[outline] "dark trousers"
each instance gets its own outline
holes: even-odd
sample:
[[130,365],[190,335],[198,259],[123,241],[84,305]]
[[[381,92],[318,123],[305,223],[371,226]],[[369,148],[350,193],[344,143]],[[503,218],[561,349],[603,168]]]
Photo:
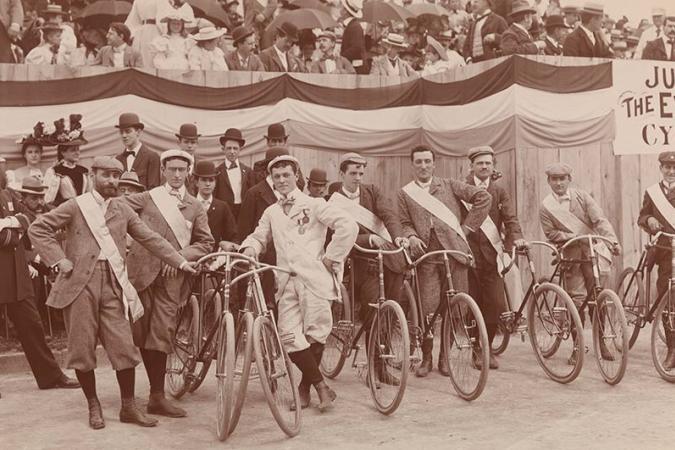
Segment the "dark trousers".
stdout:
[[485,256],[480,252],[474,252],[476,264],[476,268],[469,271],[469,293],[479,306],[486,325],[496,325],[499,323],[500,315],[505,309],[506,300],[505,298],[504,281],[498,274],[496,264],[492,264],[486,260]]
[[[379,277],[377,260],[367,260],[360,258],[354,258],[353,262],[354,293],[356,304],[360,304],[360,318],[364,321],[368,308],[368,303],[375,303],[379,297]],[[403,275],[393,272],[385,266],[384,271],[385,298],[399,301],[403,279]]]
[[51,351],[46,344],[44,331],[39,313],[32,298],[7,304],[8,315],[14,326],[23,349],[39,388],[49,388],[61,377],[62,372]]

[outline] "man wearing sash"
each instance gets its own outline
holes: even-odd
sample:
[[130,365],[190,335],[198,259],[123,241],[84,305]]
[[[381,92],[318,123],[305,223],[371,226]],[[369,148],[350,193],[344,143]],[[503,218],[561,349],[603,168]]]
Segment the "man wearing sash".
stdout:
[[[136,320],[144,313],[138,295],[129,281],[126,262],[126,239],[127,233],[165,264],[190,272],[194,271],[183,256],[179,255],[166,241],[147,227],[130,207],[116,198],[119,177],[123,170],[122,163],[110,157],[96,157],[93,163],[94,190],[63,203],[57,208],[38,217],[29,229],[29,236],[44,262],[51,267],[58,266],[59,272],[47,302],[49,306],[63,310],[68,334],[68,367],[75,369],[89,406],[89,423],[92,428],[99,429],[105,426],[101,409],[96,392],[95,373],[97,340],[101,342],[116,373],[120,388],[122,405],[119,416],[121,421],[148,427],[156,425],[157,421],[147,417],[136,407],[134,399],[135,367],[140,361],[140,355],[133,341],[129,320]],[[65,253],[55,236],[56,230],[65,228]]]
[[[578,188],[570,188],[571,176],[571,167],[564,163],[553,163],[546,168],[547,181],[552,191],[543,201],[540,211],[540,223],[546,238],[555,245],[560,245],[577,236],[588,234],[597,234],[610,239],[614,244],[610,250],[603,242],[593,245],[599,259],[601,285],[605,284],[611,263],[612,253],[617,256],[621,251],[617,237],[611,224],[600,207],[590,194]],[[573,264],[565,268],[564,280],[565,288],[577,307],[581,306],[594,286],[593,266],[590,260],[590,248],[586,242],[580,242],[567,248],[563,256],[568,259],[589,261],[581,264]],[[613,356],[605,346],[603,341],[600,346],[603,359],[612,360]],[[570,356],[570,364],[574,364],[575,352]],[[582,324],[585,318],[582,314]]]
[[[423,145],[412,148],[411,157],[414,180],[398,192],[398,207],[402,229],[402,236],[408,238],[413,256],[418,257],[428,251],[443,250],[455,250],[470,253],[467,236],[477,231],[488,216],[491,203],[491,196],[486,190],[454,179],[444,178],[434,176],[435,162],[435,152],[430,148]],[[442,260],[437,258],[432,261],[423,263],[418,269],[420,293],[425,321],[429,321],[439,304],[442,292],[447,288],[445,284],[446,276]],[[457,257],[450,257],[450,266],[455,290],[468,293],[467,261]],[[432,368],[433,335],[425,335],[422,346],[423,360],[416,373],[417,377],[426,377]],[[444,374],[448,372],[442,347],[439,359],[439,366]],[[462,220],[462,202],[470,203],[471,209]]]
[[[648,188],[645,194],[638,220],[638,225],[651,235],[661,231],[668,233],[675,233],[675,152],[670,151],[659,154],[660,169],[662,176],[662,181]],[[659,298],[667,292],[669,281],[672,275],[672,255],[669,249],[671,245],[670,239],[664,237],[659,240],[658,245],[666,248],[656,248],[653,253],[653,264],[658,264],[657,291]],[[664,366],[667,370],[675,368],[675,330],[667,329],[666,341],[668,350]]]
[[[325,382],[319,368],[326,340],[332,329],[331,302],[339,300],[339,286],[343,262],[356,240],[359,226],[343,210],[318,198],[311,198],[297,188],[298,160],[289,155],[280,155],[269,162],[268,169],[276,190],[282,198],[265,210],[254,232],[240,244],[244,254],[251,257],[257,257],[270,245],[275,246],[278,265],[293,271],[298,275],[293,278],[284,273],[277,273],[278,323],[280,334],[293,336],[292,342],[286,345],[290,358],[303,373],[299,388],[301,408],[310,405],[310,387],[314,385],[319,397],[319,410],[323,411],[331,406],[336,397],[335,393]],[[334,231],[330,242],[325,246],[328,227]]]
[[[467,184],[486,189],[492,197],[492,202],[489,215],[480,227],[479,231],[466,236],[475,259],[476,270],[470,272],[469,281],[470,293],[480,307],[487,329],[489,342],[492,344],[498,327],[500,315],[504,310],[506,304],[504,280],[499,273],[507,263],[505,259],[514,246],[520,248],[526,246],[516,214],[515,206],[506,190],[501,184],[496,182],[495,157],[493,149],[488,145],[469,149],[468,157],[471,162],[471,170],[466,180]],[[490,354],[490,369],[498,369],[498,363],[494,355]],[[515,276],[520,277],[518,273],[514,272]]]
[[[146,412],[171,417],[183,417],[187,415],[184,410],[173,405],[165,398],[164,385],[167,355],[172,351],[179,305],[186,300],[190,292],[189,279],[161,261],[134,242],[129,251],[129,272],[131,281],[138,292],[146,312],[142,319],[134,324],[134,341],[140,350],[150,383],[150,397]],[[164,151],[160,157],[160,166],[166,183],[149,191],[125,197],[125,201],[136,211],[144,222],[168,241],[187,261],[195,261],[214,249],[214,240],[209,229],[207,213],[203,206],[187,192],[185,183],[194,159],[187,153],[178,149]]]

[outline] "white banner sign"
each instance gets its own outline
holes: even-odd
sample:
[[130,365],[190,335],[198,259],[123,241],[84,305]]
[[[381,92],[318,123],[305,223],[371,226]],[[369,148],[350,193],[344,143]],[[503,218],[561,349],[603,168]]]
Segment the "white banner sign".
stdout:
[[616,131],[614,146],[614,153],[618,155],[627,154],[658,154],[659,152],[675,150],[675,62],[614,60],[613,65],[613,81],[615,105]]

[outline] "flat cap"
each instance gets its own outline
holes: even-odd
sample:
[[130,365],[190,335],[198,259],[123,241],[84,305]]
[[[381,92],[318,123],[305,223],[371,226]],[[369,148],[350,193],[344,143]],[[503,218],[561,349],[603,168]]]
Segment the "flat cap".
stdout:
[[659,154],[659,162],[663,164],[664,163],[675,163],[675,151],[667,151]]
[[553,163],[547,166],[545,170],[546,175],[551,176],[558,176],[571,175],[572,169],[569,165],[561,162],[556,162],[558,163]]
[[94,158],[91,168],[93,169],[110,170],[119,171],[120,175],[123,171],[124,173],[124,168],[121,162],[113,157],[109,156],[98,156]]
[[299,162],[296,158],[292,156],[287,154],[288,155],[280,155],[272,159],[268,162],[267,169],[268,172],[271,172],[271,168],[273,165],[282,161],[288,161],[294,163],[297,167],[299,166]]
[[173,158],[180,158],[188,162],[189,166],[191,166],[194,164],[194,160],[192,156],[188,153],[180,149],[171,149],[165,151],[160,154],[160,164],[163,164],[166,159]]
[[348,162],[356,164],[367,165],[367,163],[366,159],[357,153],[355,152],[350,152],[345,154],[340,157],[340,165],[341,167],[344,163]]
[[494,156],[495,153],[491,146],[477,146],[479,147],[474,147],[468,150],[468,159],[471,161],[480,156],[486,155],[490,155]]

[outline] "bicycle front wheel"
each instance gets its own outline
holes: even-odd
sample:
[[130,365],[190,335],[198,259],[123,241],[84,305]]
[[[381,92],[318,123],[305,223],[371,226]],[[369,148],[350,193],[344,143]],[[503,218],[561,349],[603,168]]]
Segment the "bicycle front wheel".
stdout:
[[[656,309],[654,321],[652,325],[651,338],[651,349],[653,361],[656,369],[660,376],[665,380],[671,383],[675,383],[675,369],[669,369],[665,367],[665,363],[668,352],[668,341],[671,345],[675,345],[675,299],[668,297],[675,295],[671,288],[671,292],[666,292]],[[666,340],[661,336],[665,336]]]
[[409,333],[406,318],[399,304],[392,300],[386,300],[380,305],[376,315],[371,324],[367,353],[368,357],[368,383],[372,398],[378,411],[386,415],[390,415],[399,407],[404,395],[410,368],[410,346]]
[[281,429],[291,438],[300,432],[301,420],[301,411],[297,386],[294,381],[292,366],[289,356],[279,342],[279,335],[271,319],[265,316],[259,316],[254,320],[253,335],[253,342],[256,362],[263,391],[267,400],[271,413]]
[[593,338],[595,358],[604,380],[611,385],[619,383],[623,377],[627,366],[629,345],[628,330],[623,306],[617,295],[609,289],[605,289],[598,295],[595,316],[593,322]]
[[332,330],[326,341],[320,367],[322,374],[328,378],[332,379],[338,376],[342,369],[350,349],[354,326],[353,321],[351,303],[347,290],[343,284],[340,283],[342,302],[332,301],[331,307],[333,322]]
[[645,300],[644,288],[642,279],[635,275],[634,277],[635,269],[628,267],[620,274],[616,289],[616,291],[622,303],[626,320],[629,340],[629,348],[632,348],[637,339],[643,324],[644,318],[647,313],[647,306]]
[[220,295],[214,290],[210,290],[205,293],[205,297],[202,302],[202,321],[201,325],[202,333],[202,345],[208,346],[201,351],[202,358],[197,362],[197,373],[190,387],[190,392],[194,392],[199,388],[206,377],[211,366],[212,361],[216,356],[216,347],[217,339],[212,339],[208,341],[208,335],[218,321],[221,313],[221,304]]
[[177,399],[181,398],[184,394],[190,390],[194,377],[194,372],[196,364],[196,359],[198,351],[198,327],[199,307],[198,302],[195,296],[191,295],[185,304],[179,308],[177,315],[178,319],[174,339],[174,351],[168,355],[167,360],[166,375],[167,387],[170,394]]
[[577,309],[570,297],[560,286],[547,282],[540,285],[534,292],[534,296],[528,306],[528,327],[531,344],[538,362],[546,374],[555,381],[564,384],[569,383],[577,378],[582,368],[585,348],[584,346],[583,329]]
[[485,324],[479,308],[475,301],[466,293],[458,293],[451,298],[443,316],[441,338],[446,349],[445,356],[448,361],[450,379],[453,386],[458,395],[465,400],[471,401],[479,397],[486,386],[489,368],[489,355],[490,347]]
[[230,433],[230,425],[234,403],[235,347],[235,337],[234,322],[232,314],[228,311],[222,313],[217,345],[217,359],[216,368],[217,390],[217,432],[218,438],[222,441],[226,440]]
[[229,432],[232,433],[237,426],[246,396],[247,389],[253,356],[253,326],[254,320],[252,312],[244,312],[240,318],[235,335],[235,353],[234,376],[234,389],[236,397],[230,423],[230,428]]

